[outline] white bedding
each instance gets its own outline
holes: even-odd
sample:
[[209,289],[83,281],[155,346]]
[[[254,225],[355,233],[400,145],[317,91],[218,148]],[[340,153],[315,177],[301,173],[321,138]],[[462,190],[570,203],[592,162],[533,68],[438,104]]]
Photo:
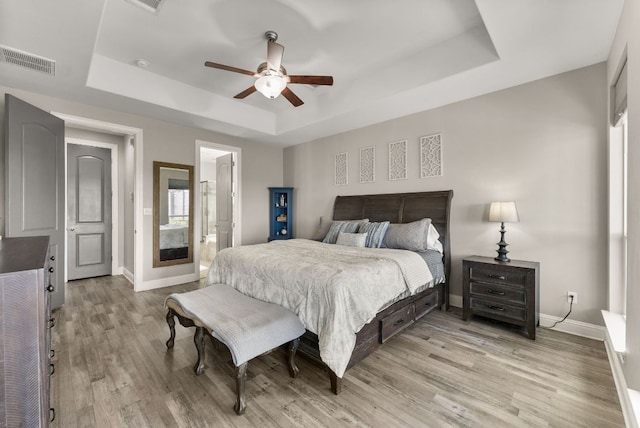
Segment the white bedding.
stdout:
[[160,226],[160,241],[159,248],[161,249],[178,248],[187,247],[189,242],[189,234],[188,225],[183,225],[165,224]]
[[280,304],[297,314],[307,329],[318,335],[320,354],[323,361],[339,377],[343,376],[355,345],[356,333],[382,309],[400,295],[415,292],[433,279],[425,261],[415,253],[406,250],[359,248],[342,246],[301,239],[291,239],[262,244],[229,248],[220,252],[213,261],[207,277],[207,284],[222,283],[229,285],[242,293],[264,301]]

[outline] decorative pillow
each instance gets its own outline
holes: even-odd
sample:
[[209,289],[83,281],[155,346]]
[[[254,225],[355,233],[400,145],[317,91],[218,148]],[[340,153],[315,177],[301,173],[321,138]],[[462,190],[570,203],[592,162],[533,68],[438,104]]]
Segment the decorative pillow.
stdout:
[[426,239],[430,223],[430,219],[426,218],[421,220],[409,223],[399,224],[390,224],[384,238],[384,246],[388,248],[403,249],[414,251],[426,250]]
[[384,222],[368,222],[363,224],[359,227],[358,232],[367,234],[365,246],[371,248],[380,248],[383,242],[386,233],[390,223],[388,220]]
[[322,242],[326,243],[335,244],[338,236],[339,232],[353,233],[357,232],[361,224],[368,222],[368,219],[363,219],[361,220],[339,221],[333,221],[330,226],[328,231]]
[[356,247],[364,247],[367,239],[367,233],[351,233],[339,232],[336,242],[337,245],[342,245]]

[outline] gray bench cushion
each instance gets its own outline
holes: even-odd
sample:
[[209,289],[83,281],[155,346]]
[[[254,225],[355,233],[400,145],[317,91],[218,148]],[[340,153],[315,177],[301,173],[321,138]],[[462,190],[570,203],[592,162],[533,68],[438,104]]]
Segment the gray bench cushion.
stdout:
[[165,301],[165,307],[169,308],[178,306],[185,315],[208,330],[212,336],[224,343],[230,350],[235,365],[238,366],[261,354],[301,336],[305,330],[304,326],[296,315],[282,306],[261,301],[244,295],[229,286],[221,284],[214,284],[204,288],[185,293],[176,293],[169,295]]

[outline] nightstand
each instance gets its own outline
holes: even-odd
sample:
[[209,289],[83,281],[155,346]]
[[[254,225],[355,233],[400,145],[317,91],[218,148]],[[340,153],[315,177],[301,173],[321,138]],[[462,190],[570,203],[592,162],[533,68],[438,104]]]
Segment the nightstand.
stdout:
[[463,320],[467,320],[470,314],[474,314],[516,325],[525,327],[529,338],[535,340],[536,327],[539,323],[539,285],[540,267],[538,262],[514,260],[510,262],[500,262],[490,257],[473,256],[463,259]]

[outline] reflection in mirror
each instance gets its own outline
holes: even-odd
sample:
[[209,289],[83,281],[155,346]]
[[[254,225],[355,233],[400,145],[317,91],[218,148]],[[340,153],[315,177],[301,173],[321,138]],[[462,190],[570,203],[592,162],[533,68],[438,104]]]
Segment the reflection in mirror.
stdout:
[[193,262],[193,166],[154,161],[154,243],[153,266],[158,267]]

